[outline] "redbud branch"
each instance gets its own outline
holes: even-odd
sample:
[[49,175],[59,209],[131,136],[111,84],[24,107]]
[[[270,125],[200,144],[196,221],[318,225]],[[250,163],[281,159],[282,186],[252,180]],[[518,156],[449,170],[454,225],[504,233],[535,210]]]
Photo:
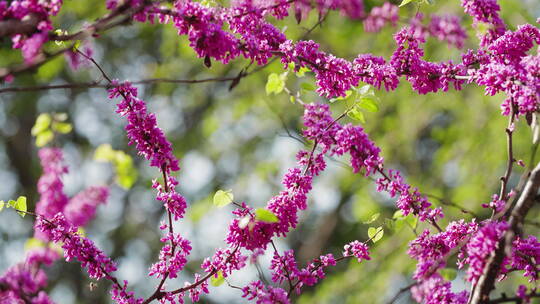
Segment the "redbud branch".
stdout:
[[507,192],[506,194],[508,182],[513,169],[513,165],[515,161],[513,154],[513,136],[515,116],[515,111],[514,106],[512,103],[511,111],[508,122],[508,125],[505,131],[507,135],[507,152],[508,156],[507,165],[506,171],[503,177],[501,177],[501,186],[499,196],[500,200],[506,201],[507,197]]
[[474,304],[482,304],[489,303],[489,295],[495,287],[495,281],[500,270],[501,264],[503,260],[510,248],[515,236],[520,234],[521,227],[527,214],[536,201],[536,197],[540,184],[540,162],[530,174],[524,189],[512,211],[508,222],[509,226],[501,238],[495,251],[489,256],[485,265],[483,273],[474,287],[474,291],[471,296],[469,303]]
[[[53,34],[51,34],[52,39],[60,41],[69,40],[82,39],[101,31],[107,30],[111,28],[125,23],[131,20],[131,17],[142,10],[148,5],[153,2],[146,0],[141,6],[133,8],[127,3],[119,7],[115,10],[86,28],[72,35],[64,35],[60,36]],[[0,68],[0,80],[2,80],[9,75],[14,75],[35,69],[36,68],[51,60],[57,56],[66,52],[72,49],[74,45],[72,42],[68,47],[63,48],[51,54],[40,54],[34,59],[33,63],[28,64],[24,63],[16,66],[5,68]],[[114,23],[107,23],[111,20],[120,15],[126,15],[123,19]]]

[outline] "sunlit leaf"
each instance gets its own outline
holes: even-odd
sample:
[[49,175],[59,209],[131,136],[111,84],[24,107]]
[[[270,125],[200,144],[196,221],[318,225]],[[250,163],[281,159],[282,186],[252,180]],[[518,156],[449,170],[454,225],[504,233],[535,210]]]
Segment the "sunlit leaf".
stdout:
[[275,223],[279,221],[278,217],[272,212],[266,209],[259,208],[261,209],[255,209],[255,218],[259,221],[269,223]]
[[358,121],[361,123],[366,123],[364,115],[360,110],[355,107],[356,108],[354,108],[347,112],[347,115],[354,120]]
[[225,282],[225,278],[224,278],[221,270],[217,272],[217,277],[213,276],[210,279],[210,281],[211,285],[216,287],[221,285]]
[[376,102],[376,97],[372,96],[365,96],[360,98],[360,103],[359,101],[358,106],[370,112],[377,112],[379,111],[379,107],[377,103]]
[[20,196],[17,200],[14,207],[17,211],[21,217],[24,217],[26,215],[27,207],[27,198],[24,196]]
[[267,95],[274,94],[278,94],[282,92],[285,87],[286,73],[279,75],[275,73],[273,73],[269,75],[266,85],[265,89]]
[[381,239],[383,237],[384,233],[383,227],[379,227],[375,228],[374,227],[370,227],[368,230],[368,237],[375,243]]
[[233,202],[234,198],[234,196],[231,190],[222,191],[224,190],[218,190],[215,194],[213,198],[213,204],[218,207],[223,207]]
[[380,214],[381,213],[377,213],[373,214],[369,220],[364,222],[364,224],[370,224],[374,222],[379,218]]
[[412,2],[414,0],[402,0],[401,4],[398,6],[400,7],[404,6]]
[[70,133],[72,130],[72,126],[70,123],[60,122],[54,122],[52,125],[53,132],[54,131],[64,134]]
[[41,248],[45,247],[45,243],[42,241],[36,238],[30,238],[25,242],[24,247],[25,251],[29,251],[29,250],[37,248]]
[[54,135],[53,131],[49,130],[45,130],[37,135],[36,138],[36,146],[42,148],[40,147],[44,147],[47,144],[54,139]]
[[31,130],[31,135],[35,136],[49,129],[52,119],[49,113],[41,113],[37,118],[35,123]]
[[450,281],[454,280],[457,276],[457,270],[450,268],[444,268],[439,271],[440,275],[446,280]]

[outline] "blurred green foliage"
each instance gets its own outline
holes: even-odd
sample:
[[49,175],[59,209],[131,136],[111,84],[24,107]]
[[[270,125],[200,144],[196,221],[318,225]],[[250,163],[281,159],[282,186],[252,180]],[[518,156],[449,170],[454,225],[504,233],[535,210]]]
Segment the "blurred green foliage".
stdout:
[[[232,189],[238,202],[246,201],[257,209],[281,188],[280,180],[287,167],[293,164],[296,150],[310,147],[300,136],[302,109],[297,100],[326,102],[315,93],[313,75],[307,70],[298,74],[288,73],[278,61],[242,79],[234,89],[229,90],[230,82],[211,82],[198,84],[158,83],[138,87],[173,143],[175,152],[182,160],[183,172],[200,171],[207,167],[189,168],[209,163],[211,171],[180,174],[180,191],[186,194],[190,206],[183,228],[195,239],[196,259],[188,265],[190,271],[198,271],[201,260],[212,252],[205,249],[223,246],[221,242],[213,243],[202,235],[203,228],[213,229],[219,240],[225,236],[225,225],[210,227],[205,219],[229,212],[230,208],[212,208],[212,198],[218,189]],[[400,169],[411,184],[430,197],[433,204],[443,206],[446,214],[443,224],[456,219],[486,218],[490,213],[481,208],[498,189],[506,158],[505,119],[498,108],[505,96],[486,97],[482,88],[465,86],[464,90],[418,96],[404,80],[394,92],[364,90],[362,86],[353,95],[355,112],[343,121],[362,125],[382,150],[388,168]],[[72,120],[75,132],[64,135],[54,144],[78,151],[69,164],[73,175],[82,174],[82,165],[94,165],[93,154],[114,163],[118,182],[124,189],[119,189],[107,204],[120,206],[120,215],[94,223],[87,231],[90,236],[105,235],[107,252],[117,259],[125,260],[136,254],[128,247],[141,239],[150,252],[140,261],[142,281],[135,281],[135,290],[147,290],[146,269],[155,258],[160,247],[158,225],[163,213],[152,197],[151,179],[158,177],[127,143],[123,129],[124,121],[117,117],[102,88],[30,92],[0,95],[2,126],[0,150],[9,161],[2,169],[15,173],[18,181],[11,192],[28,194],[30,211],[37,198],[35,184],[41,172],[30,132],[38,113],[67,112]],[[344,244],[355,239],[365,240],[374,235],[369,229],[383,229],[382,239],[370,243],[372,260],[361,263],[350,261],[330,269],[326,279],[297,299],[298,303],[384,303],[409,283],[415,264],[406,254],[408,242],[426,228],[425,224],[395,212],[394,200],[376,192],[373,181],[352,173],[345,159],[330,159],[329,170],[316,180],[315,188],[323,189],[310,195],[310,207],[302,216],[302,223],[281,246],[297,249],[300,266],[311,258],[327,252],[340,253]],[[172,26],[137,24],[109,30],[92,41],[97,59],[113,78],[132,80],[151,78],[198,79],[237,75],[250,64],[240,58],[227,66],[213,61],[210,70],[192,51],[186,38],[180,37]],[[351,60],[359,53],[371,53],[389,58],[394,47],[392,36],[397,28],[385,28],[378,34],[364,33],[362,23],[345,18],[333,11],[308,37],[320,43],[323,50]],[[72,72],[61,56],[30,73],[17,77],[12,86],[101,81],[101,75],[91,67]],[[86,287],[89,282],[78,266],[62,264],[51,269],[51,290],[63,286],[72,292],[74,303],[107,302],[106,284],[92,292]],[[66,1],[55,27],[73,32],[105,13],[104,3],[89,4],[83,1]],[[502,16],[511,27],[527,22],[533,24],[540,11],[540,5],[534,1],[501,0]],[[433,5],[405,5],[400,10],[400,17],[406,21],[419,10],[427,16],[433,13],[462,13],[458,1],[438,1]],[[514,138],[515,157],[529,165],[532,158],[531,131],[524,121],[519,121]],[[430,37],[426,45],[426,58],[430,60],[458,60],[461,52]],[[318,19],[313,12],[298,26],[292,16],[276,23],[292,38],[299,39]],[[9,41],[1,41],[0,67],[23,61],[18,52],[9,49]],[[346,100],[333,100],[331,107],[337,117],[352,105]],[[460,288],[464,288],[463,273],[449,269],[444,273]],[[3,242],[27,239],[29,232],[17,234],[1,230]],[[469,18],[463,16],[470,38],[466,47],[472,48],[478,43]],[[506,285],[523,279],[511,276],[499,291],[512,292]],[[213,297],[203,301],[230,304],[229,298]],[[259,208],[260,220],[273,221],[272,215]],[[518,168],[510,181],[516,186],[522,169]],[[36,134],[48,129],[50,122],[45,127],[36,125]],[[531,234],[538,234],[538,227],[527,226]],[[539,217],[538,207],[530,215],[531,220]],[[368,0],[367,9],[382,1]],[[222,278],[216,278],[211,285],[222,285]],[[232,297],[238,299],[241,293],[231,289]],[[59,46],[49,41],[48,49],[53,50]],[[397,303],[409,303],[408,294]],[[207,177],[198,183],[201,174]],[[324,193],[339,193],[331,197]]]

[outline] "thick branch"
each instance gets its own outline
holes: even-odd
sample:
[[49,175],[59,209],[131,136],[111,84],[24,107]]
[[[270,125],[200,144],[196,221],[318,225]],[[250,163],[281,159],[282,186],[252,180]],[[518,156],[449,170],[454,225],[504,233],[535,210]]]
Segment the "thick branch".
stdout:
[[33,14],[29,14],[21,20],[15,19],[8,19],[0,22],[0,37],[10,36],[17,34],[30,34],[36,31],[39,20],[37,16]]
[[473,304],[485,304],[490,303],[489,298],[489,294],[494,288],[496,279],[501,267],[504,257],[508,254],[507,249],[509,249],[516,234],[519,234],[525,218],[530,209],[534,205],[537,194],[540,187],[540,162],[530,174],[524,189],[518,201],[512,211],[509,220],[509,228],[504,234],[499,242],[496,250],[489,258],[484,269],[483,275],[479,279],[478,283],[475,287],[470,303]]

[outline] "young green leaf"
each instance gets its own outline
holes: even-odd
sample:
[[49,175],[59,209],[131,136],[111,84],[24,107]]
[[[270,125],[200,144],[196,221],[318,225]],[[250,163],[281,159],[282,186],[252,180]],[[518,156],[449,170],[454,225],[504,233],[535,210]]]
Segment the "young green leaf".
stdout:
[[265,88],[267,96],[268,95],[273,94],[271,93],[277,94],[281,93],[285,87],[286,73],[279,75],[275,73],[273,73],[269,75]]
[[36,146],[40,148],[43,147],[51,141],[53,140],[54,136],[54,135],[53,131],[49,130],[45,130],[37,135],[36,140]]
[[354,120],[358,121],[361,123],[365,123],[365,119],[363,114],[360,110],[355,107],[354,108],[348,111],[347,114],[348,116]]
[[224,278],[221,270],[217,272],[217,277],[213,276],[210,279],[210,281],[211,285],[217,287],[221,285],[225,282],[225,278]]
[[30,238],[25,242],[24,246],[24,250],[27,251],[31,250],[32,249],[45,247],[45,243],[42,241],[36,238]]
[[20,216],[23,217],[26,215],[27,207],[27,200],[25,196],[20,196],[17,200],[15,204],[15,209],[17,209]]
[[368,230],[368,237],[375,243],[381,239],[383,237],[384,233],[383,227],[373,228],[375,227],[370,227]]
[[0,212],[3,210],[5,203],[3,200],[0,200]]
[[373,214],[369,220],[364,222],[364,224],[370,224],[374,222],[379,218],[380,214],[381,213],[377,213]]
[[109,144],[101,144],[95,151],[94,155],[94,159],[96,160],[103,161],[112,161],[115,157],[115,152]]
[[222,191],[224,190],[218,190],[215,194],[213,198],[213,204],[218,207],[223,207],[233,202],[234,198],[234,196],[232,192],[232,190]]
[[53,131],[55,131],[62,134],[66,134],[71,132],[72,130],[72,126],[70,123],[60,122],[53,122],[52,127]]
[[266,209],[265,209],[260,208],[255,210],[255,218],[259,221],[269,223],[275,223],[279,221],[279,220],[276,215],[272,212]]
[[457,276],[457,270],[450,268],[444,268],[439,271],[440,275],[446,280],[450,281],[454,280]]
[[370,112],[377,112],[379,111],[379,107],[376,102],[376,98],[375,96],[371,96],[367,95],[365,96],[360,98],[360,102],[359,102],[358,106]]
[[9,200],[7,205],[6,206],[7,208],[12,207],[10,208],[15,208],[16,206],[16,201],[14,200]]
[[310,70],[309,68],[305,67],[301,67],[296,74],[297,77],[304,77],[306,72],[309,72]]
[[400,7],[404,6],[412,2],[414,0],[402,0],[401,4],[398,6]]
[[35,136],[47,130],[48,130],[52,120],[50,114],[46,113],[41,113],[37,118],[35,123],[31,130],[31,135]]
[[409,214],[406,218],[405,216],[405,221],[410,225],[412,229],[415,229],[417,225],[418,221],[418,218],[411,214]]
[[313,85],[309,83],[305,82],[301,84],[301,88],[306,91],[315,91],[316,89],[317,88]]

